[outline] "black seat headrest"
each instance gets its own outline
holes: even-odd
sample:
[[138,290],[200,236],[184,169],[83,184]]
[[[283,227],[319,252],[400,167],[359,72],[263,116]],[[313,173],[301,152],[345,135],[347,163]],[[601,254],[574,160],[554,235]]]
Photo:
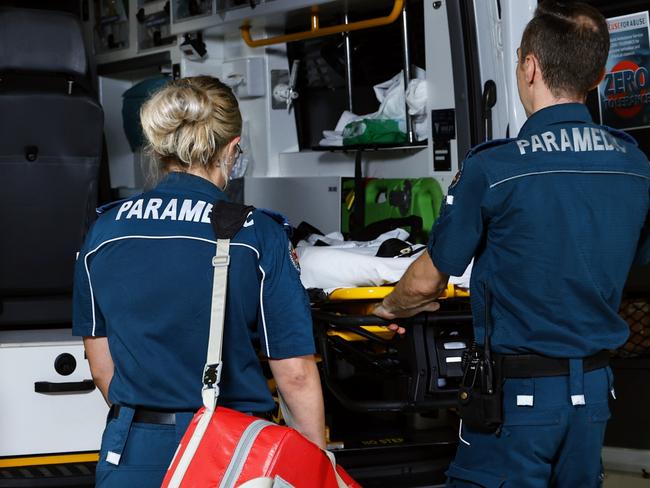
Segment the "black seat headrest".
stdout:
[[87,62],[81,24],[75,17],[68,13],[46,10],[11,8],[0,8],[0,72],[36,72],[59,73],[75,76],[85,76],[87,69]]

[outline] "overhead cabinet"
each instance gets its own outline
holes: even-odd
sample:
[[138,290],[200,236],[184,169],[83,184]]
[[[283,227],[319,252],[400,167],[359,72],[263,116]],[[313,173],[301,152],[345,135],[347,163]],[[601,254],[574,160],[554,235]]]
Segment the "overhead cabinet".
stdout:
[[166,50],[177,43],[177,35],[171,32],[171,6],[169,0],[93,0],[89,5],[90,14],[85,24],[86,36],[92,40],[96,63],[100,65],[106,63],[125,60]]
[[[173,34],[181,34],[193,31],[222,26],[234,30],[247,23],[259,28],[272,29],[282,29],[286,26],[288,17],[301,16],[308,20],[310,12],[313,7],[320,7],[341,11],[351,4],[365,3],[371,6],[381,2],[350,1],[346,2],[327,0],[171,0],[172,13],[171,30]],[[304,15],[300,14],[303,9]]]

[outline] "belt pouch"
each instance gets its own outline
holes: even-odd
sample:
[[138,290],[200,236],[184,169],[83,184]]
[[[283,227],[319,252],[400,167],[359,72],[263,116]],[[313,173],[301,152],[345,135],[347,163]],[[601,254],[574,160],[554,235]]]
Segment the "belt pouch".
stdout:
[[463,380],[459,389],[459,414],[463,422],[464,427],[477,432],[488,433],[494,433],[499,430],[503,422],[503,384],[498,363],[488,363],[478,346],[473,346],[474,351],[470,351],[464,369]]
[[463,357],[463,377],[458,394],[458,401],[459,414],[465,427],[477,432],[492,433],[499,431],[503,421],[503,384],[500,364],[499,360],[494,361],[491,356],[490,342],[489,292],[486,285],[485,292],[485,339],[483,347],[474,343],[470,349]]

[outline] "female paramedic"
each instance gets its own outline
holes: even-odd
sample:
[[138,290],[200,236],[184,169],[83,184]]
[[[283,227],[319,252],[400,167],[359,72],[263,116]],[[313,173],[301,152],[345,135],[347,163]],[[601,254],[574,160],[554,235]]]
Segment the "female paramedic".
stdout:
[[[210,218],[213,202],[227,198],[222,191],[239,154],[241,119],[238,104],[230,89],[215,78],[204,76],[177,80],[160,89],[142,107],[141,120],[159,182],[152,190],[103,208],[76,260],[73,333],[83,337],[93,379],[111,407],[103,437],[96,478],[97,487],[159,487],[179,441],[195,411],[201,406],[201,379],[207,351],[215,240]],[[220,405],[263,417],[275,407],[258,358],[258,349],[267,359],[278,386],[295,417],[297,429],[320,447],[325,447],[322,391],[313,355],[315,351],[309,305],[287,235],[288,226],[281,216],[257,209],[251,213],[231,243],[231,262],[228,283]]]

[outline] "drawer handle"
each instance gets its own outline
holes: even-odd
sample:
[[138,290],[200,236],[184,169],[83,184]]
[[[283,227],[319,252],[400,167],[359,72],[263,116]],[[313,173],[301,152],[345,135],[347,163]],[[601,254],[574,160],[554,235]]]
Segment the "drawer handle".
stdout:
[[78,382],[60,382],[60,383],[44,381],[39,381],[34,383],[34,392],[44,394],[57,393],[70,393],[89,392],[95,390],[95,385],[93,380],[83,380]]

